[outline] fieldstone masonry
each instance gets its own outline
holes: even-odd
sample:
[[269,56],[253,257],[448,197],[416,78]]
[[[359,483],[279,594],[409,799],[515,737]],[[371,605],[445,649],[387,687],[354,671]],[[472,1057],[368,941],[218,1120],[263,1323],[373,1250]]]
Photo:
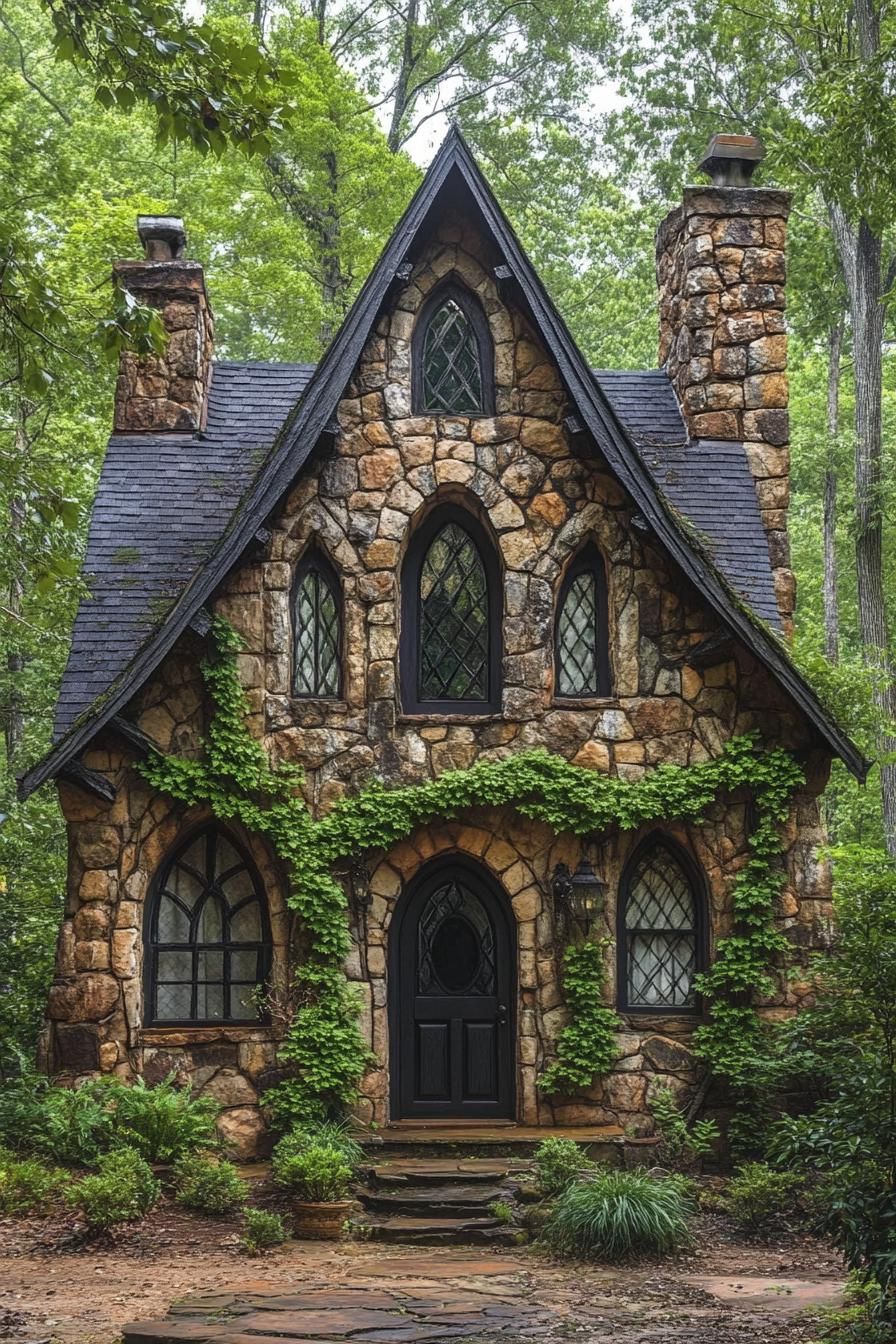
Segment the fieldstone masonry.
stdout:
[[787,518],[789,499],[789,432],[786,328],[785,324],[786,234],[791,194],[766,188],[687,187],[681,205],[669,214],[658,229],[656,253],[660,311],[659,359],[674,385],[692,438],[743,442],[753,475],[768,542],[778,604],[786,629],[791,630],[796,585],[790,566]]
[[[118,432],[197,431],[205,426],[206,400],[213,353],[214,323],[206,292],[202,266],[197,262],[182,259],[167,241],[149,235],[145,236],[147,256],[144,260],[118,262],[113,269],[116,281],[142,304],[159,310],[168,338],[164,353],[157,356],[139,356],[125,350],[121,356],[115,399],[114,429]],[[182,226],[181,221],[159,221]]]
[[[467,217],[446,215],[370,339],[339,406],[335,448],[307,468],[272,521],[264,552],[237,565],[212,602],[243,637],[238,671],[250,704],[250,726],[274,758],[304,766],[307,803],[317,814],[376,776],[389,784],[412,783],[538,745],[591,769],[634,780],[662,762],[689,763],[713,758],[732,735],[752,730],[803,755],[808,776],[786,826],[786,884],[776,916],[793,944],[796,964],[822,938],[830,913],[828,871],[815,854],[824,837],[817,806],[829,762],[796,709],[745,649],[727,650],[713,666],[692,667],[688,651],[717,631],[717,620],[653,542],[631,526],[632,506],[602,459],[576,454],[563,429],[566,393],[539,337],[495,289],[492,251]],[[72,1079],[99,1071],[159,1077],[171,1071],[225,1103],[224,1132],[240,1154],[253,1152],[263,1129],[256,1103],[275,1070],[277,1027],[146,1028],[141,1017],[144,897],[165,853],[184,827],[202,819],[150,794],[120,739],[100,735],[83,761],[117,785],[111,806],[60,783],[71,846],[69,893],[49,1011],[48,1064]],[[421,865],[435,854],[466,853],[485,866],[505,892],[518,924],[517,1118],[529,1124],[621,1123],[642,1134],[651,1126],[646,1100],[659,1082],[684,1092],[693,1085],[692,1018],[631,1016],[623,1021],[616,1069],[582,1096],[546,1100],[536,1083],[565,1019],[558,967],[562,946],[550,897],[550,876],[558,860],[576,866],[582,843],[503,811],[483,809],[455,824],[428,826],[387,853],[367,854],[372,904],[351,916],[353,948],[346,970],[363,995],[363,1029],[378,1062],[363,1080],[359,1116],[382,1125],[389,1117],[388,939],[394,905]],[[786,385],[781,330],[784,197],[766,191],[750,214],[744,204],[758,193],[694,192],[661,233],[664,355],[695,433],[735,437],[747,429],[768,463],[766,525],[771,536],[786,529]],[[476,512],[492,539],[502,591],[503,698],[500,711],[482,716],[405,714],[400,699],[399,621],[403,558],[416,527],[445,500]],[[416,314],[436,284],[449,277],[471,289],[484,307],[495,346],[496,415],[487,417],[415,416],[410,401],[410,343]],[[565,568],[585,542],[596,543],[607,563],[613,696],[560,702],[553,696],[553,619]],[[297,563],[310,545],[323,548],[341,579],[345,629],[343,698],[310,702],[291,695],[292,585]],[[127,715],[165,751],[195,752],[207,711],[197,673],[201,642],[188,633],[131,704]],[[746,857],[747,800],[721,798],[702,825],[666,828],[705,874],[712,945],[731,928],[730,884]],[[275,985],[282,992],[302,943],[286,912],[286,877],[259,838],[247,837],[272,903]],[[616,893],[624,866],[643,833],[603,836],[599,862],[610,892],[603,934],[615,938]],[[769,1017],[792,1013],[808,989],[781,969],[777,992],[762,1009]],[[614,997],[615,961],[608,949],[608,1002]]]

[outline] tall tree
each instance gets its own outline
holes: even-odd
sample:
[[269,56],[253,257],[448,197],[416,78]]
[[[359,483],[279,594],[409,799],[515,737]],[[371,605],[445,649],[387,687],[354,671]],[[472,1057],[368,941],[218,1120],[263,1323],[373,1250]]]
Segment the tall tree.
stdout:
[[[877,746],[885,837],[888,851],[896,857],[896,686],[885,595],[884,521],[882,463],[882,352],[888,293],[895,277],[891,231],[896,214],[896,102],[893,97],[893,47],[896,19],[884,0],[786,0],[761,13],[742,4],[668,3],[664,0],[638,0],[634,16],[644,24],[644,34],[630,45],[622,65],[623,78],[638,107],[640,124],[658,142],[676,140],[676,128],[689,126],[671,147],[678,155],[695,152],[694,137],[722,127],[762,132],[772,149],[772,170],[805,201],[820,199],[827,214],[847,294],[855,377],[855,557],[860,631],[865,660],[874,673],[874,694],[880,719]],[[661,123],[672,112],[671,130]]]

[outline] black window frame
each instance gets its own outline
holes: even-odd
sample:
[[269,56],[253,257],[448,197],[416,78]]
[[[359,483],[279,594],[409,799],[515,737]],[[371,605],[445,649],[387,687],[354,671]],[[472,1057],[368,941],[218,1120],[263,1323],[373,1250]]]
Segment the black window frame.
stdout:
[[632,880],[645,857],[657,849],[663,849],[681,869],[690,886],[694,904],[694,922],[695,978],[706,971],[709,965],[708,898],[705,877],[698,865],[687,851],[664,833],[653,833],[645,838],[632,853],[625,865],[618,891],[616,927],[617,979],[616,994],[617,1010],[630,1016],[695,1018],[703,1015],[703,1002],[699,993],[695,993],[693,1003],[688,1005],[654,1004],[629,1004],[629,934],[656,932],[656,930],[628,929],[627,912],[632,892]]
[[[165,951],[192,952],[193,972],[191,984],[191,1007],[195,1009],[200,981],[197,972],[197,959],[200,952],[221,952],[223,956],[223,1005],[229,1010],[232,982],[230,974],[230,952],[257,949],[259,970],[256,983],[263,986],[270,976],[273,948],[267,892],[257,866],[247,848],[232,830],[217,823],[209,823],[181,834],[168,851],[154,877],[149,890],[144,919],[144,1026],[164,1028],[226,1028],[243,1027],[255,1029],[269,1021],[265,1012],[259,1010],[254,1017],[234,1017],[206,1018],[193,1015],[187,1018],[158,1017],[157,1012],[158,954]],[[229,870],[224,877],[244,868],[249,875],[259,909],[262,938],[260,942],[234,942],[198,943],[192,937],[193,925],[218,880],[214,875],[214,843],[217,838],[225,840],[235,851],[240,861],[239,865]],[[191,940],[187,942],[160,942],[158,938],[158,919],[161,901],[171,870],[199,840],[205,840],[205,891],[191,920]],[[222,933],[226,930],[229,917],[226,900],[222,898]]]
[[[495,415],[495,367],[493,339],[486,315],[478,299],[464,286],[452,278],[438,286],[422,305],[413,329],[411,345],[411,393],[413,414],[468,418],[483,418]],[[432,409],[425,404],[424,355],[426,336],[432,319],[445,302],[452,300],[460,308],[470,325],[478,348],[482,400],[482,407],[479,411]]]
[[[404,713],[432,716],[459,715],[488,715],[500,712],[502,697],[501,671],[502,665],[502,615],[503,609],[502,574],[495,545],[489,533],[474,514],[460,505],[445,503],[431,512],[411,538],[402,570],[401,583],[401,629],[399,645],[401,705]],[[422,608],[420,585],[423,564],[430,546],[440,532],[453,522],[470,537],[482,563],[485,577],[488,630],[488,653],[487,662],[488,692],[485,700],[425,700],[421,698],[421,648]]]
[[[336,570],[326,554],[319,547],[315,546],[305,552],[297,564],[290,594],[290,693],[292,698],[305,701],[337,701],[342,698],[344,685],[344,612],[342,585]],[[309,574],[315,574],[328,588],[335,602],[338,626],[337,633],[337,689],[333,692],[308,692],[297,688],[296,681],[298,664],[296,647],[298,634],[297,601],[301,585]]]
[[[603,555],[593,542],[588,542],[574,557],[563,577],[555,610],[554,631],[554,698],[561,702],[608,698],[613,696],[613,674],[610,649],[609,610],[607,573]],[[567,693],[560,690],[561,653],[560,638],[560,622],[571,587],[577,578],[584,573],[592,574],[595,581],[595,643],[597,659],[597,690],[577,693]]]

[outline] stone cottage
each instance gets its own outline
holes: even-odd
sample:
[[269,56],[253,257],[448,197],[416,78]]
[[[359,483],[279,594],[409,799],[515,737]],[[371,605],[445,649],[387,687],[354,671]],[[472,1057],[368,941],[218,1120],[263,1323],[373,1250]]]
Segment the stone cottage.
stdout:
[[[798,955],[817,943],[831,914],[818,804],[834,754],[861,776],[866,764],[802,679],[786,653],[796,593],[788,561],[788,433],[785,310],[786,192],[748,185],[759,147],[746,137],[716,137],[703,166],[712,183],[688,188],[657,234],[661,368],[635,372],[593,370],[586,364],[457,131],[452,131],[320,364],[215,362],[213,315],[199,264],[187,259],[181,220],[141,217],[144,258],[117,265],[117,281],[160,312],[170,337],[164,356],[122,356],[111,436],[91,523],[85,570],[91,593],[80,609],[59,698],[53,751],[21,780],[23,795],[54,778],[69,831],[69,888],[46,1027],[46,1067],[72,1080],[99,1072],[159,1079],[173,1069],[223,1103],[222,1130],[247,1153],[264,1130],[257,1100],[275,1070],[279,1019],[260,1006],[257,985],[284,991],[296,938],[283,865],[262,839],[152,793],[135,766],[151,743],[163,752],[195,753],[208,713],[199,669],[213,614],[225,615],[243,638],[238,667],[254,732],[273,759],[304,766],[308,804],[319,814],[372,779],[409,784],[538,745],[590,770],[636,780],[662,763],[713,759],[732,736],[751,730],[794,753],[806,774],[785,829],[787,879],[776,916]],[[364,1030],[376,1061],[362,1082],[359,1116],[380,1125],[409,1122],[651,1125],[645,1103],[656,1076],[683,1089],[694,1079],[689,1041],[704,1012],[693,981],[731,925],[731,883],[747,852],[749,800],[722,797],[702,822],[610,831],[584,843],[504,809],[478,809],[458,823],[429,825],[389,851],[357,854],[346,888],[353,943],[346,973],[362,990]],[[622,1019],[617,1068],[581,1096],[547,1098],[536,1086],[566,1014],[558,968],[562,916],[572,908],[608,945],[608,998]],[[800,989],[785,979],[767,1014],[793,1011]]]

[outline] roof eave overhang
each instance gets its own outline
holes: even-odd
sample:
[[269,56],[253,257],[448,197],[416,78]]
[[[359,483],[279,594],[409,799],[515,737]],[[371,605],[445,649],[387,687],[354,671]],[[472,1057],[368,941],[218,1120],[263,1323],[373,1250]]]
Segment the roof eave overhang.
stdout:
[[147,640],[117,684],[108,691],[97,714],[87,715],[36,765],[19,779],[19,796],[25,798],[79,754],[153,672],[197,612],[249,545],[260,522],[266,519],[289,488],[331,418],[397,272],[452,170],[458,172],[512,271],[514,283],[557,364],[568,393],[602,453],[660,541],[698,591],[702,592],[724,625],[761,660],[804,713],[830,748],[859,780],[865,779],[870,765],[827,712],[774,637],[733,602],[714,566],[685,538],[577,348],[574,339],[540,283],[511,226],[484,180],[459,130],[452,128],[421,184],[280,435],[215,552],[185,588],[162,626]]

